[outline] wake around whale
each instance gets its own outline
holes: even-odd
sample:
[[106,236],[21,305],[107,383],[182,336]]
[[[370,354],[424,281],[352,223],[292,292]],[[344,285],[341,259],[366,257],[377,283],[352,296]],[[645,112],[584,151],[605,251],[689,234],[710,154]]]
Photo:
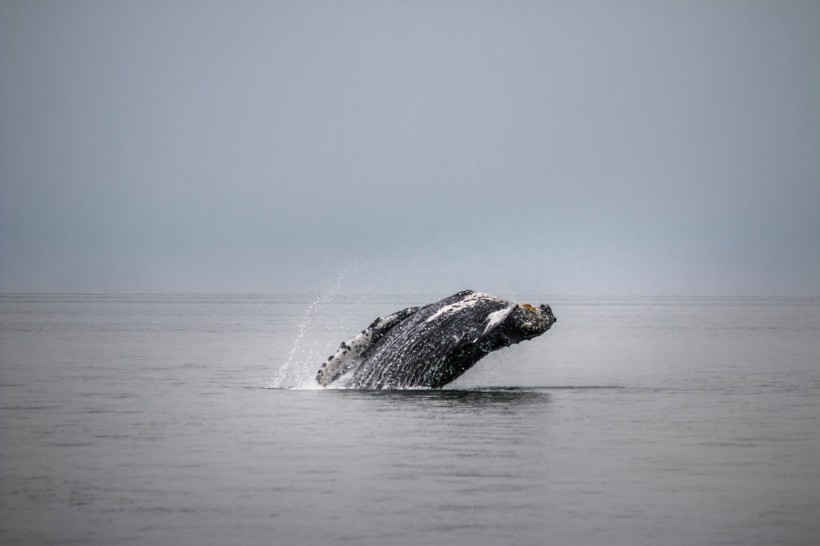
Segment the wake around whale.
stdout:
[[517,304],[491,295],[465,290],[435,303],[420,307],[410,307],[376,320],[367,328],[347,342],[343,342],[337,352],[326,361],[319,370],[316,379],[322,387],[333,384],[356,389],[399,389],[419,387],[440,388],[455,380],[490,352],[539,336],[548,330],[557,321],[548,305]]

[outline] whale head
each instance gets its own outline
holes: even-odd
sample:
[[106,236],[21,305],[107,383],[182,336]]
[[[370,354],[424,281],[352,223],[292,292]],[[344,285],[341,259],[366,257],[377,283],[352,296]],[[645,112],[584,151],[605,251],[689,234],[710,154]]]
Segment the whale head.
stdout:
[[505,322],[509,322],[508,328],[515,332],[519,332],[523,340],[532,338],[541,335],[551,328],[553,324],[557,321],[549,305],[536,306],[526,303],[516,305]]
[[526,303],[515,304],[495,314],[504,314],[497,317],[492,313],[487,317],[488,325],[482,337],[492,341],[491,345],[493,350],[537,337],[548,331],[557,320],[549,305],[536,306]]

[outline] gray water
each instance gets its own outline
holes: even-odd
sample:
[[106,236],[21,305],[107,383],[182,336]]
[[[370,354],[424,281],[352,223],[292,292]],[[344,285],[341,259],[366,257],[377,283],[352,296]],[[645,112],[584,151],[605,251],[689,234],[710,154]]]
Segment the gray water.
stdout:
[[542,337],[489,356],[445,391],[367,392],[316,389],[311,380],[323,358],[377,316],[443,296],[196,296],[4,295],[0,305],[0,544],[17,544],[598,544],[617,545],[818,544],[820,529],[820,299],[585,298],[518,296],[519,301],[550,303],[560,322]]

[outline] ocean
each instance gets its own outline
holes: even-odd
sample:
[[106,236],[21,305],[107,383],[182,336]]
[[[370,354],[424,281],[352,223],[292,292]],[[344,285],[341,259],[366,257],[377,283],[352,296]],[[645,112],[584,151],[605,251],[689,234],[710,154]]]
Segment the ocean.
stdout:
[[313,379],[324,358],[378,316],[449,295],[353,295],[332,292],[313,295],[0,295],[0,544],[32,544],[501,545],[580,544],[631,545],[814,545],[820,543],[820,299],[735,298],[511,296],[515,300],[550,304],[559,321],[546,335],[490,355],[446,389],[389,392],[319,389]]

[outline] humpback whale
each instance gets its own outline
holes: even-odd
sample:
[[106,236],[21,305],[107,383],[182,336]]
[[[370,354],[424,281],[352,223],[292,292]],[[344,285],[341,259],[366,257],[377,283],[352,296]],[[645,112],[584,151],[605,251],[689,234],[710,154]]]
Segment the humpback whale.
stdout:
[[465,290],[432,304],[420,307],[410,307],[377,319],[353,338],[341,344],[338,350],[323,363],[315,379],[322,387],[334,384],[356,389],[398,389],[418,387],[440,388],[458,378],[478,361],[491,352],[539,336],[549,329],[557,321],[548,305],[517,304],[491,295]]

